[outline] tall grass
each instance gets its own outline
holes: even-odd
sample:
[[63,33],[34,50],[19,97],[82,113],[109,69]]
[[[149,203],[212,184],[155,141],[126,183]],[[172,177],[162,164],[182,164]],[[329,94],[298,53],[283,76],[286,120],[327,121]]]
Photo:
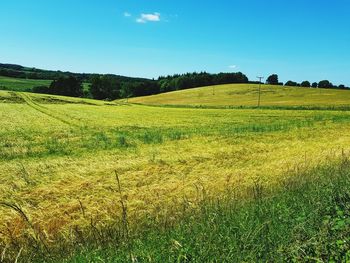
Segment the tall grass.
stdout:
[[[203,190],[198,194],[199,204],[194,207],[188,206],[188,200],[183,199],[185,209],[174,219],[169,213],[160,213],[139,218],[137,225],[128,227],[127,200],[123,192],[122,185],[117,175],[117,188],[115,193],[119,195],[121,204],[120,218],[110,225],[98,226],[91,222],[91,229],[75,229],[70,237],[58,239],[50,249],[37,245],[25,248],[18,246],[16,251],[22,253],[19,262],[168,262],[340,262],[350,260],[350,162],[344,155],[339,161],[321,165],[311,170],[292,169],[286,177],[277,187],[271,188],[258,182],[242,191],[236,191],[228,186],[227,191],[216,198],[207,196]],[[3,260],[4,262],[17,255],[8,248]]]
[[[247,191],[252,197],[244,202],[232,193],[217,199],[204,198],[198,208],[188,210],[180,220],[172,225],[164,224],[167,218],[163,219],[162,224],[147,222],[147,227],[133,237],[133,249],[132,253],[134,262],[311,262],[338,262],[350,260],[350,211],[350,162],[346,157],[336,164],[330,164],[318,167],[310,171],[300,172],[294,172],[275,190],[267,189],[258,183]],[[66,262],[82,262],[100,259],[105,262],[127,262],[129,253],[126,247],[107,247],[98,249],[86,248],[79,251]]]

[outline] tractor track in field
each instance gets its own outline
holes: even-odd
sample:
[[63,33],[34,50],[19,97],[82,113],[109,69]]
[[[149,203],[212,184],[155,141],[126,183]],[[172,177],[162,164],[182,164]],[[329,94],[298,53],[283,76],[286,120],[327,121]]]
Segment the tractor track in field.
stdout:
[[18,93],[19,95],[25,102],[28,106],[52,118],[62,122],[70,126],[77,127],[81,128],[82,126],[71,120],[60,115],[33,101],[28,94],[22,93]]

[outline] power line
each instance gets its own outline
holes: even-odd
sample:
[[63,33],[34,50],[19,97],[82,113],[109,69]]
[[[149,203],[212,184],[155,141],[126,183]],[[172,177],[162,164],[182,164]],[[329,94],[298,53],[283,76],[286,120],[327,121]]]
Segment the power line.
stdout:
[[264,77],[260,76],[258,76],[257,79],[259,79],[259,88],[258,103],[258,107],[260,107],[261,95],[261,89],[262,79],[264,79]]

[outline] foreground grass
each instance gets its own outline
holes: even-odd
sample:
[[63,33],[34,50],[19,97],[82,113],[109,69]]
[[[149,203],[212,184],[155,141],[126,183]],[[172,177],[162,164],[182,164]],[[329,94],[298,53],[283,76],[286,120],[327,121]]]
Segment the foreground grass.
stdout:
[[[229,84],[227,85],[222,85],[183,90],[144,97],[133,98],[129,100],[130,102],[151,105],[179,105],[186,106],[190,105],[195,106],[235,106],[256,107],[258,99],[258,84]],[[277,106],[282,107],[328,107],[340,106],[339,107],[347,106],[350,98],[350,92],[346,90],[319,89],[308,88],[262,85],[261,96],[261,107]]]
[[242,192],[232,188],[226,189],[225,195],[219,198],[208,197],[203,189],[197,194],[201,201],[197,208],[192,208],[184,195],[181,215],[175,219],[167,216],[161,217],[144,217],[139,220],[139,227],[135,229],[128,226],[127,207],[127,200],[123,198],[123,191],[118,192],[124,207],[120,212],[124,215],[123,219],[110,228],[91,226],[90,232],[77,232],[70,244],[64,243],[59,250],[49,252],[44,250],[41,255],[38,250],[31,260],[38,262],[65,262],[69,263],[92,262],[347,262],[350,258],[350,189],[350,163],[348,158],[344,156],[339,161],[323,164],[310,170],[299,166],[289,172],[288,176],[276,188],[266,188],[258,182],[244,190],[247,195],[242,199]]

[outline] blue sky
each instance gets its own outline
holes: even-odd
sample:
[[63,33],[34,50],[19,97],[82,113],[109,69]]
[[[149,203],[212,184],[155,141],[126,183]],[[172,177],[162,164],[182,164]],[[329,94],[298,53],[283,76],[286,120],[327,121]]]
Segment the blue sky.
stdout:
[[329,79],[335,84],[350,84],[350,1],[346,0],[292,0],[207,0],[203,1],[193,0],[47,0],[3,0],[0,6],[0,62],[20,64],[39,68],[67,70],[78,72],[112,73],[131,76],[156,77],[160,75],[198,71],[219,72],[242,71],[252,80],[258,75],[267,76],[272,73],[277,73],[282,81],[292,80],[296,81]]

